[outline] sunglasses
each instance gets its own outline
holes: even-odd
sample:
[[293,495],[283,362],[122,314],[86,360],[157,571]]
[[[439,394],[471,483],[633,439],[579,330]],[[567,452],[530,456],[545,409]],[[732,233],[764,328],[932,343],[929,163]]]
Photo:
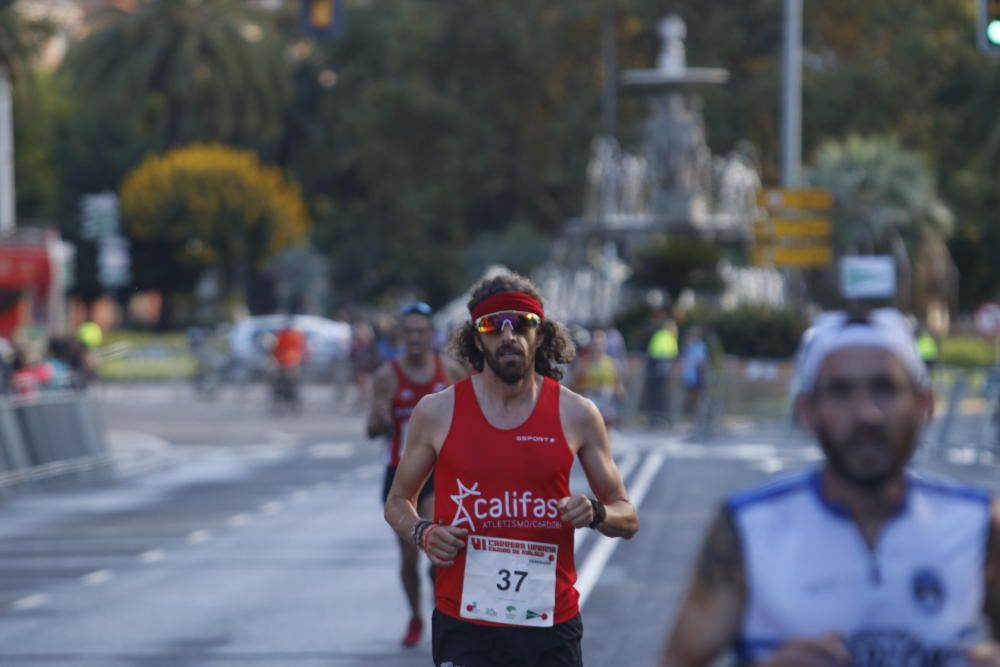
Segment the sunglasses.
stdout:
[[429,318],[432,314],[432,310],[430,306],[423,302],[414,302],[406,305],[400,310],[400,315],[405,317],[405,316],[413,314],[418,314]]
[[477,331],[482,334],[501,333],[504,326],[510,326],[512,332],[522,333],[540,326],[542,319],[533,313],[513,312],[502,312],[483,315],[474,322]]

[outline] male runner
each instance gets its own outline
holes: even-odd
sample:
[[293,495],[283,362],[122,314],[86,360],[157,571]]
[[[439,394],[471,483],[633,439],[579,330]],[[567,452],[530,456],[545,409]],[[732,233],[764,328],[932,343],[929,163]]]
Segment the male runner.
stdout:
[[[582,665],[580,620],[573,553],[575,529],[591,527],[608,536],[630,538],[640,527],[612,455],[601,415],[592,402],[559,385],[563,365],[572,360],[574,350],[566,328],[547,318],[534,284],[514,273],[483,280],[474,287],[468,306],[472,318],[457,332],[452,344],[458,355],[480,372],[444,391],[424,398],[411,417],[406,449],[386,504],[385,518],[401,537],[420,545],[438,568],[435,582],[436,606],[432,622],[433,659],[438,667],[557,667]],[[435,481],[434,523],[419,519],[416,506],[419,489],[433,469]],[[578,456],[596,499],[569,490],[569,474],[574,458]]]
[[728,499],[708,533],[688,592],[662,656],[662,666],[708,665],[729,648],[735,649],[742,664],[802,666],[852,665],[858,667],[1000,665],[999,646],[980,637],[983,614],[996,634],[1000,627],[1000,515],[984,492],[913,472],[907,467],[932,409],[932,395],[909,323],[898,311],[886,309],[869,313],[829,314],[816,323],[800,353],[797,410],[802,421],[813,431],[826,457],[823,466],[788,476]]
[[[386,436],[388,440],[386,470],[382,493],[384,504],[400,460],[408,421],[413,408],[423,396],[439,391],[465,376],[465,371],[456,361],[441,357],[432,350],[433,329],[431,321],[432,310],[426,303],[414,302],[401,309],[401,329],[404,345],[404,353],[400,359],[392,359],[376,369],[373,378],[373,399],[367,425],[367,433],[370,438]],[[403,586],[411,611],[411,617],[402,641],[403,646],[413,646],[419,643],[423,626],[420,601],[420,577],[418,571],[419,552],[411,540],[399,540],[402,559],[400,574]],[[430,517],[433,506],[433,484],[430,480],[420,491],[419,502],[421,516]]]

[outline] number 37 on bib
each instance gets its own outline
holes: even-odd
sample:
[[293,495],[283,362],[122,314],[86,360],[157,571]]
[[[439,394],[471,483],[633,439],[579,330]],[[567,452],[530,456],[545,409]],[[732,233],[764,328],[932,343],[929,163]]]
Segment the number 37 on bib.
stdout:
[[556,584],[556,565],[558,558],[558,546],[554,544],[492,537],[473,536],[468,538],[461,608],[461,617],[503,624],[540,627],[553,626]]

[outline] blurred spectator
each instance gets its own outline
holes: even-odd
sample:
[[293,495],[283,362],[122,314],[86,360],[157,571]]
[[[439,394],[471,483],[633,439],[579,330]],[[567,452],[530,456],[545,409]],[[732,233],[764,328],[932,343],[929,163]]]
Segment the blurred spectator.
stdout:
[[607,426],[617,425],[619,401],[624,397],[624,388],[619,367],[613,358],[607,354],[608,341],[606,332],[598,329],[591,334],[589,347],[583,349],[583,353],[578,357],[579,361],[573,375],[573,389],[592,400],[598,408]]
[[368,399],[370,376],[380,362],[376,346],[375,333],[371,324],[366,321],[362,321],[355,324],[352,330],[352,340],[350,354],[350,361],[353,374],[356,393],[355,402],[359,404]]
[[85,390],[89,383],[96,379],[97,371],[97,357],[93,350],[78,339],[71,339],[68,341],[69,351],[68,362],[72,371],[72,388],[79,390]]
[[50,368],[50,377],[44,384],[42,388],[46,390],[68,390],[73,388],[73,371],[70,362],[70,340],[63,338],[54,338],[48,342],[48,354],[45,362]]
[[88,348],[93,349],[100,347],[103,343],[103,332],[100,326],[95,322],[91,320],[87,320],[80,325],[77,330],[77,338],[85,344]]
[[924,363],[928,373],[932,372],[939,356],[939,345],[934,337],[927,329],[922,328],[917,338],[916,342],[918,351]]
[[688,330],[680,356],[681,370],[681,377],[685,392],[683,412],[687,417],[694,417],[697,412],[706,381],[709,364],[708,348],[704,340],[701,328],[697,326],[691,326]]
[[52,368],[47,364],[39,361],[24,349],[18,346],[15,350],[13,364],[13,381],[15,393],[23,397],[37,396],[41,390],[52,378]]
[[661,311],[658,316],[658,325],[648,341],[646,352],[645,383],[643,395],[645,411],[648,417],[649,425],[654,427],[671,423],[670,396],[670,378],[678,352],[677,326],[665,313]]

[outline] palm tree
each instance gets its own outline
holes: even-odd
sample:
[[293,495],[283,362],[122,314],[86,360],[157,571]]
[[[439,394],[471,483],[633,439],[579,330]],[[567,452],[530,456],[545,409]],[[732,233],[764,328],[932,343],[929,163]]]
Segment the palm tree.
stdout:
[[948,283],[954,280],[954,275],[941,275],[940,262],[914,263],[913,258],[935,257],[954,227],[954,216],[938,195],[931,169],[919,155],[902,149],[895,138],[882,136],[870,137],[849,136],[844,142],[827,142],[818,149],[814,162],[805,177],[809,185],[830,190],[835,197],[834,222],[835,243],[840,254],[890,254],[895,258],[899,275],[897,303],[901,308],[911,308],[914,289],[936,285],[940,288],[934,296],[949,299]]
[[111,7],[95,17],[92,32],[69,52],[66,65],[69,76],[84,100],[139,119],[143,127],[162,136],[164,148],[200,140],[213,140],[242,146],[262,146],[276,138],[281,128],[281,115],[290,89],[281,47],[273,35],[267,17],[248,8],[243,0],[143,0],[133,11]]

